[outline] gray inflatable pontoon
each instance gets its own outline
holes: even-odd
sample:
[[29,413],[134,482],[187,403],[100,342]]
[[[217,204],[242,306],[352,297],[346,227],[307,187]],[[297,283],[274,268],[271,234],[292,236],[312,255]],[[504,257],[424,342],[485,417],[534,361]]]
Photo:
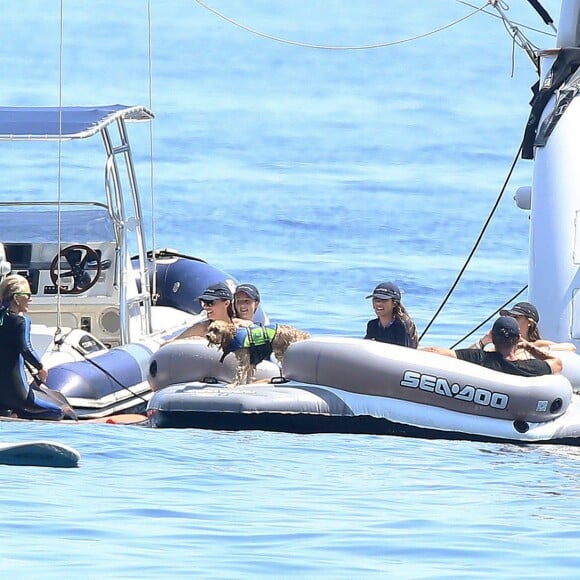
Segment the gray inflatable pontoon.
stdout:
[[563,352],[564,374],[527,378],[501,373],[470,363],[423,351],[358,339],[323,337],[292,344],[286,354],[282,367],[283,379],[273,372],[271,381],[233,387],[228,384],[234,374],[233,365],[219,363],[219,353],[202,344],[179,348],[180,365],[169,363],[169,356],[177,357],[177,350],[170,352],[160,349],[155,355],[157,376],[150,379],[156,392],[147,407],[151,425],[158,427],[186,427],[233,430],[257,429],[303,433],[329,432],[387,434],[432,438],[545,443],[580,444],[580,396],[573,391],[580,390],[580,356]]

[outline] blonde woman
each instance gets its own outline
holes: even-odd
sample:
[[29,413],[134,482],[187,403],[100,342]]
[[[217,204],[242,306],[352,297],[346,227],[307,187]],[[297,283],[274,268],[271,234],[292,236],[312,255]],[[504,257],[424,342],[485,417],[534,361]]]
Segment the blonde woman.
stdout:
[[25,371],[25,363],[36,370],[38,379],[44,383],[47,378],[47,372],[43,367],[39,357],[32,347],[30,339],[30,319],[23,315],[27,312],[32,295],[28,281],[21,275],[9,275],[0,284],[0,411],[14,413],[20,418],[59,420],[63,418],[64,412],[61,406],[51,400],[43,393],[34,390],[29,387]]

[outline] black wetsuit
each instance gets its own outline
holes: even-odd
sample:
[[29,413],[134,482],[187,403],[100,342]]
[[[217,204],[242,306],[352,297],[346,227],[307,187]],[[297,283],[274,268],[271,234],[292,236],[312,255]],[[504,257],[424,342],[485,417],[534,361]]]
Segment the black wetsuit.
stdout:
[[538,359],[507,361],[499,352],[488,352],[478,349],[458,349],[455,352],[458,359],[478,364],[491,369],[510,374],[520,376],[540,376],[552,373],[551,368],[546,362]]
[[42,363],[33,348],[30,341],[30,319],[10,312],[5,308],[0,308],[0,410],[6,411],[11,410],[21,417],[26,418],[59,419],[63,418],[63,409],[53,402],[45,400],[41,393],[36,394],[29,386],[25,372],[24,361],[38,370],[42,369]]

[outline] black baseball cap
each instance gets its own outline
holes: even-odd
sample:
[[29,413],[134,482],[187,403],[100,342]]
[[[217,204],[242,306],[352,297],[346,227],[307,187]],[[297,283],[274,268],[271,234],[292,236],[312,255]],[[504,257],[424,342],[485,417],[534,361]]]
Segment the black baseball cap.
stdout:
[[492,330],[492,336],[493,340],[499,339],[499,343],[508,339],[512,339],[518,337],[520,333],[519,325],[516,319],[510,316],[500,316],[493,325]]
[[251,299],[260,302],[260,294],[255,285],[249,284],[244,283],[237,286],[234,294],[237,294],[238,292],[242,292],[248,295]]
[[539,322],[539,315],[538,311],[535,306],[528,302],[519,302],[509,309],[505,309],[500,311],[500,316],[524,316],[533,320],[537,323]]
[[375,287],[371,295],[366,296],[366,298],[376,298],[384,300],[389,299],[401,300],[401,292],[399,288],[394,283],[390,282],[384,282]]
[[216,300],[228,300],[232,301],[233,297],[232,293],[229,287],[224,283],[220,282],[220,283],[215,284],[208,287],[201,296],[197,296],[199,300],[211,301]]

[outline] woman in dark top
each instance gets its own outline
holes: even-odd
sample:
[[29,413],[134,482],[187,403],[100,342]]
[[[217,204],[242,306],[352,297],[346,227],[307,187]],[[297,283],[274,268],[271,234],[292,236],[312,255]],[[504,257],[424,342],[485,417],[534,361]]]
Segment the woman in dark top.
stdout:
[[399,288],[391,282],[380,283],[374,290],[373,293],[365,298],[372,298],[372,302],[377,318],[370,320],[367,324],[365,339],[394,344],[413,348],[417,348],[418,342],[415,324],[408,314],[401,301],[401,293]]
[[25,363],[31,368],[36,369],[38,378],[43,384],[47,378],[47,373],[31,344],[30,337],[30,320],[23,315],[28,310],[31,294],[28,281],[20,275],[10,275],[0,285],[0,411],[11,411],[21,418],[33,418],[59,420],[63,418],[65,412],[57,403],[47,399],[44,394],[29,387],[25,371]]
[[[540,318],[537,308],[532,304],[528,302],[519,302],[509,309],[504,309],[500,311],[500,316],[509,316],[515,319],[519,324],[521,338],[539,348],[552,351],[570,351],[574,352],[576,348],[574,344],[569,342],[556,342],[541,338],[538,326]],[[490,331],[475,343],[471,348],[482,349],[489,351],[493,350],[491,345],[492,341],[491,331]],[[534,358],[529,351],[522,347],[518,347],[515,352],[516,356],[519,360],[528,360]]]

